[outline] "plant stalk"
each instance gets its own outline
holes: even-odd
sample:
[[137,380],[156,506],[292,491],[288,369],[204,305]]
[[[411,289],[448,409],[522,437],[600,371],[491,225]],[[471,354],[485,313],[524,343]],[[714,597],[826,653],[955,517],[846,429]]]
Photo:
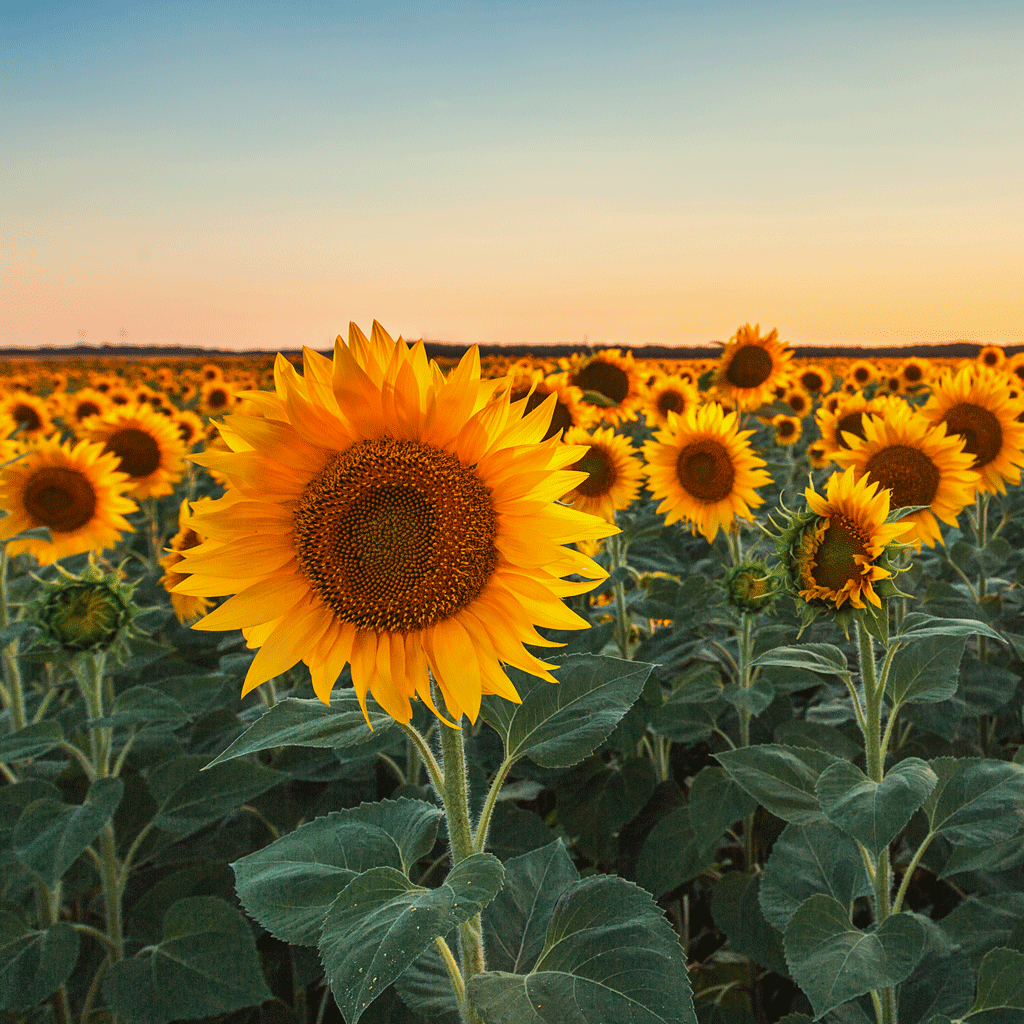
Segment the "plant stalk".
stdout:
[[[11,732],[17,732],[27,726],[21,676],[17,659],[18,641],[16,638],[1,647],[5,683],[6,705],[11,717]],[[0,627],[7,627],[11,622],[7,600],[7,575],[9,556],[6,543],[1,543],[0,548]]]

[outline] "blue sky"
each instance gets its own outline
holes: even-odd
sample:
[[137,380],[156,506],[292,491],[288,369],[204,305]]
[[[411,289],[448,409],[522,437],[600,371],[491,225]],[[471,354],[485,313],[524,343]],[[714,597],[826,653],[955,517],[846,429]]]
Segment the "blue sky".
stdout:
[[323,343],[348,324],[378,318],[393,333],[465,342],[693,343],[728,337],[742,322],[757,321],[798,343],[975,340],[1021,344],[1023,255],[1020,110],[1024,102],[1024,7],[1018,3],[635,3],[9,4],[1,64],[7,188],[0,207],[10,237],[0,267],[10,284],[0,329],[0,345],[116,340],[249,347]]

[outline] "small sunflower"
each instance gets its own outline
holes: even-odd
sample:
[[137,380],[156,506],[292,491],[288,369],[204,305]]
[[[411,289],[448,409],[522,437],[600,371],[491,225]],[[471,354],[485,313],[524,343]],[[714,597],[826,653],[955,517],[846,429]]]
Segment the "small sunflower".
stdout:
[[[178,622],[182,625],[187,625],[206,614],[214,603],[207,598],[174,592],[173,588],[188,578],[175,571],[173,567],[182,561],[181,552],[197,546],[201,543],[201,539],[192,527],[188,499],[181,501],[178,520],[179,530],[171,539],[165,555],[160,558],[160,563],[165,571],[159,582],[170,595],[172,607]],[[213,504],[208,498],[196,503],[197,507],[202,507],[203,502]]]
[[805,391],[799,387],[790,387],[785,389],[782,396],[782,400],[787,404],[796,416],[801,417],[809,413],[813,405],[813,398]]
[[846,379],[855,385],[857,389],[863,388],[878,379],[878,371],[874,364],[867,360],[861,359],[851,363],[846,372]]
[[1016,419],[1024,410],[1022,403],[1009,399],[1009,380],[1004,373],[968,365],[955,374],[948,370],[934,382],[931,396],[920,413],[932,423],[944,423],[948,433],[962,436],[965,440],[964,451],[973,456],[973,469],[979,473],[978,490],[990,493],[1005,493],[1007,483],[1018,485],[1021,479],[1020,467],[1024,465],[1024,424]]
[[76,432],[80,431],[93,417],[101,415],[108,411],[110,407],[110,403],[106,395],[92,388],[85,387],[72,394],[66,395],[64,399],[62,415],[66,425]]
[[177,430],[185,451],[189,452],[198,443],[204,439],[206,428],[201,418],[194,412],[190,410],[181,410],[172,415],[172,421]]
[[780,551],[799,595],[805,602],[820,601],[839,609],[848,601],[853,608],[865,609],[865,600],[876,607],[881,607],[881,599],[872,587],[875,582],[892,578],[893,572],[878,562],[887,546],[911,530],[911,524],[900,522],[886,523],[889,512],[889,492],[866,478],[856,479],[854,469],[829,476],[824,498],[809,486],[804,492],[812,515],[787,542],[785,549]]
[[776,328],[763,338],[759,334],[759,324],[752,328],[747,324],[740,328],[724,346],[714,380],[718,390],[741,410],[750,411],[772,401],[776,388],[788,382],[790,377],[789,362],[792,358],[792,350],[784,343],[779,341]]
[[154,412],[146,403],[113,409],[103,416],[90,422],[84,432],[89,439],[101,442],[105,451],[113,453],[119,460],[119,469],[128,474],[130,481],[129,493],[135,498],[156,497],[172,493],[174,483],[180,479],[184,466],[182,459],[184,451],[176,426],[166,417]]
[[860,392],[851,396],[837,397],[831,409],[827,403],[816,411],[815,419],[823,441],[831,453],[849,448],[849,442],[844,435],[849,434],[864,438],[864,419],[872,408],[872,403]]
[[825,469],[832,461],[832,449],[823,442],[819,440],[811,443],[806,450],[806,456],[810,465],[814,469]]
[[958,515],[973,499],[979,476],[972,470],[973,456],[964,451],[964,439],[957,435],[947,435],[943,424],[933,424],[904,404],[885,415],[867,415],[864,422],[865,438],[849,438],[849,449],[835,452],[834,459],[843,469],[853,467],[857,479],[866,476],[890,491],[890,507],[896,509],[911,506],[928,506],[900,520],[914,525],[902,540],[920,549],[922,542],[930,547],[942,539],[936,517],[950,525],[956,525]]
[[588,449],[581,459],[566,468],[587,473],[588,477],[561,498],[561,502],[579,511],[600,516],[613,525],[615,509],[626,509],[638,496],[642,485],[643,467],[628,438],[616,434],[612,428],[599,429],[590,434],[583,428],[573,427],[561,439],[567,444],[584,446]]
[[786,446],[794,444],[799,438],[801,434],[801,421],[798,417],[780,414],[771,418],[771,423],[775,428],[774,440],[777,445]]
[[[590,406],[602,424],[614,427],[627,420],[636,420],[638,411],[645,401],[645,390],[642,378],[642,368],[635,363],[632,352],[627,351],[624,356],[620,348],[600,350],[594,355],[576,361],[576,365],[568,371],[568,382],[583,392],[583,403]],[[589,392],[601,401],[592,401],[586,397]]]
[[669,424],[667,414],[670,410],[678,416],[683,415],[688,408],[699,405],[701,401],[701,394],[693,383],[681,374],[668,376],[660,373],[649,387],[645,407],[645,416],[648,426],[664,428]]
[[[532,625],[579,630],[590,624],[565,606],[562,597],[586,593],[609,574],[592,560],[561,545],[619,533],[613,525],[555,502],[585,476],[565,469],[587,451],[554,438],[542,442],[556,401],[553,394],[524,418],[525,400],[509,403],[510,379],[480,380],[479,350],[472,346],[447,378],[418,341],[411,350],[401,338],[395,343],[376,321],[369,339],[352,323],[347,346],[338,336],[332,360],[304,348],[304,375],[279,354],[275,366],[275,392],[245,392],[265,415],[230,414],[221,433],[230,451],[191,456],[192,461],[224,473],[227,492],[191,520],[203,543],[185,551],[173,570],[189,577],[173,591],[196,596],[234,595],[192,628],[203,630],[241,629],[250,647],[259,648],[242,686],[243,695],[302,660],[310,669],[314,691],[325,704],[344,665],[350,661],[353,687],[365,714],[368,693],[397,721],[408,722],[417,696],[446,724],[431,695],[432,676],[457,727],[463,713],[475,722],[483,693],[520,700],[502,662],[556,683],[549,664],[528,653],[522,644],[559,647],[539,635]],[[580,584],[561,579],[576,572],[588,578]]]
[[910,357],[904,361],[898,373],[904,389],[913,390],[927,384],[932,373],[931,364],[927,359],[916,357]]
[[24,440],[35,441],[53,432],[54,428],[48,402],[43,399],[24,391],[16,391],[0,398],[0,411],[4,412],[16,423],[18,435]]
[[0,469],[0,506],[7,514],[0,522],[0,541],[31,528],[48,527],[52,541],[36,538],[8,542],[8,550],[12,555],[27,552],[35,556],[40,565],[48,565],[63,557],[91,550],[104,550],[117,544],[122,532],[133,529],[124,516],[137,510],[136,503],[122,493],[128,483],[128,476],[118,471],[116,456],[105,453],[101,445],[83,439],[72,448],[70,440],[61,444],[56,436],[42,440],[25,457]]
[[796,383],[811,395],[823,395],[831,390],[833,378],[830,371],[818,364],[807,364],[795,371],[794,376]]
[[748,441],[753,431],[738,431],[738,412],[725,413],[718,403],[710,403],[689,409],[681,418],[669,412],[669,428],[655,433],[655,440],[646,442],[643,447],[650,489],[655,499],[664,498],[656,512],[667,512],[666,526],[680,520],[687,520],[711,542],[720,530],[730,529],[736,517],[753,520],[752,510],[764,502],[754,489],[770,482],[771,476],[761,468],[766,462],[754,454]]
[[206,416],[218,416],[230,410],[235,400],[235,395],[231,386],[224,381],[215,379],[205,382],[202,387],[199,407]]
[[1000,347],[993,345],[982,346],[977,357],[977,362],[984,367],[991,369],[1001,369],[1006,361],[1005,351]]

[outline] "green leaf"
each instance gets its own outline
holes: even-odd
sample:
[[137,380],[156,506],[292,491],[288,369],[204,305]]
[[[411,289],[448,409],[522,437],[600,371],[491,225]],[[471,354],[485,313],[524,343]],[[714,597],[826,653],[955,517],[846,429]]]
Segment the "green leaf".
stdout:
[[547,929],[545,946],[533,969],[526,975],[492,971],[472,977],[467,986],[473,1005],[488,1024],[606,1024],[617,1021],[634,1021],[649,1024],[696,1024],[683,949],[662,911],[644,890],[614,875],[597,875],[569,885],[559,899]]
[[898,994],[899,1018],[900,1024],[923,1024],[940,1014],[953,1018],[961,1018],[970,1007],[975,987],[974,969],[969,961],[957,951],[943,955],[927,952],[910,977],[901,984]]
[[506,861],[503,865],[505,872],[501,890],[483,912],[483,925],[489,969],[524,974],[531,970],[544,947],[546,929],[559,897],[567,887],[579,880],[579,875],[561,839],[544,847]]
[[1024,833],[1019,833],[1007,840],[978,847],[958,846],[954,848],[938,877],[944,879],[966,872],[1002,872],[1018,868],[1024,861]]
[[1011,1009],[1024,1010],[1024,953],[1004,948],[992,950],[985,955],[979,972],[975,1002],[968,1016],[988,1010],[1001,1009]]
[[63,739],[63,733],[58,723],[51,721],[44,721],[26,727],[15,732],[0,737],[0,762],[29,761],[44,754],[58,746]]
[[718,717],[728,706],[721,696],[723,688],[718,671],[714,666],[704,665],[694,671],[688,672],[678,682],[665,702],[652,713],[649,724],[650,731],[677,742],[686,744],[698,742],[712,735]]
[[974,846],[1004,841],[1015,835],[1024,823],[1024,766],[1008,762],[988,759],[943,757],[929,761],[939,780],[923,807],[928,815],[932,831],[940,833],[952,843]]
[[728,938],[731,949],[748,957],[770,970],[786,977],[789,973],[785,958],[782,934],[766,920],[760,905],[760,892],[763,882],[763,875],[753,875],[740,871],[732,871],[718,880],[712,894],[712,910],[715,921]]
[[897,650],[893,657],[887,682],[886,691],[895,708],[907,702],[928,703],[944,701],[954,696],[958,685],[960,663],[968,636],[940,636],[931,636],[926,642],[914,642]]
[[317,945],[325,914],[340,892],[360,873],[378,867],[391,867],[405,873],[434,847],[442,809],[422,801],[405,798],[368,803],[319,817],[257,851],[232,862],[238,896],[247,912],[278,939],[300,945]]
[[373,868],[359,875],[342,891],[325,917],[319,947],[331,988],[346,1021],[355,1024],[372,1001],[429,947],[437,937],[444,937],[457,925],[478,914],[502,886],[502,864],[490,854],[475,854],[456,864],[440,887],[431,890],[416,885],[398,870],[388,867]]
[[79,945],[79,934],[66,922],[60,921],[41,931],[26,931],[0,948],[0,1010],[30,1010],[40,1005],[66,981],[73,971],[78,959]]
[[368,727],[354,692],[336,692],[329,707],[320,701],[288,697],[274,704],[248,729],[210,763],[207,767],[250,753],[288,745],[325,748],[341,748],[372,740],[376,732],[390,728],[395,722],[389,715],[374,710],[368,705],[373,731]]
[[745,688],[733,683],[724,686],[721,692],[721,698],[741,711],[746,711],[756,717],[765,711],[775,698],[775,692],[768,677],[761,675],[750,686]]
[[[201,772],[203,758],[192,755],[173,760],[150,773],[147,783],[160,804],[160,810],[153,820],[155,826],[169,833],[189,833],[219,819],[240,805],[266,791],[279,782],[288,778],[288,774],[270,769],[254,761],[233,761]],[[175,782],[176,787],[167,792]]]
[[830,896],[845,908],[850,909],[855,898],[872,893],[872,887],[856,842],[827,821],[803,825],[789,824],[776,841],[763,872],[760,894],[760,904],[766,920],[780,931],[784,931],[790,920],[803,903],[813,895],[822,894]]
[[119,778],[100,778],[91,784],[82,805],[70,806],[47,796],[29,805],[22,814],[14,831],[13,844],[18,858],[41,877],[52,888],[96,837],[113,814],[123,794],[124,784]]
[[637,863],[636,874],[637,884],[659,898],[667,892],[695,878],[714,865],[715,849],[695,833],[689,805],[677,808],[658,821],[643,843]]
[[273,997],[264,979],[251,929],[242,914],[225,901],[214,897],[191,897],[174,902],[164,918],[163,941],[111,966],[106,980],[111,1012],[127,1024],[168,1024],[173,1021],[211,1017],[259,1004]]
[[838,1006],[867,992],[897,985],[909,976],[924,952],[925,936],[922,927],[914,917],[903,913],[890,916],[872,933],[863,932],[853,926],[846,909],[832,897],[820,894],[811,897],[795,913],[786,928],[785,937],[786,956],[793,978],[809,998],[817,1018]]
[[131,726],[146,723],[160,723],[164,722],[183,723],[191,717],[187,711],[178,701],[159,690],[146,686],[136,686],[124,691],[116,698],[110,715],[90,720],[89,725],[94,728]]
[[870,779],[854,765],[844,761],[838,761],[826,768],[818,778],[816,790],[821,807],[830,821],[865,846],[876,858],[906,825],[915,811],[920,807],[937,783],[938,778],[926,762],[917,758],[907,758],[890,769],[880,784]]
[[803,824],[824,820],[824,815],[818,802],[815,786],[819,775],[830,765],[840,760],[826,753],[812,748],[765,744],[718,753],[714,755],[735,782],[744,789],[771,813],[789,822]]
[[906,642],[935,637],[968,636],[979,635],[991,637],[1003,641],[1002,636],[989,626],[978,620],[962,618],[944,618],[916,612],[905,615],[898,638],[902,641]]
[[484,718],[503,738],[507,758],[514,761],[527,754],[542,767],[569,767],[589,756],[609,735],[637,699],[653,667],[649,664],[592,655],[570,655],[560,660],[559,682],[554,685],[511,667],[507,670],[522,699],[519,705],[490,695],[483,698],[481,712]]
[[966,713],[970,715],[995,714],[1005,707],[1013,697],[1020,682],[1020,677],[1009,669],[970,657],[964,664],[961,671],[961,693],[966,703]]
[[811,671],[821,675],[831,675],[844,676],[850,673],[845,653],[841,649],[827,643],[809,643],[798,646],[781,647],[765,652],[752,662],[752,666],[778,666]]
[[754,813],[758,802],[733,780],[722,767],[708,765],[701,769],[694,778],[690,786],[688,805],[694,830],[699,842],[706,848],[714,849],[726,830],[736,822]]
[[939,922],[940,926],[950,939],[961,947],[963,955],[979,964],[982,957],[994,948],[1010,946],[1016,929],[1024,918],[1024,893],[1004,891],[995,896],[969,896],[961,901],[957,907]]

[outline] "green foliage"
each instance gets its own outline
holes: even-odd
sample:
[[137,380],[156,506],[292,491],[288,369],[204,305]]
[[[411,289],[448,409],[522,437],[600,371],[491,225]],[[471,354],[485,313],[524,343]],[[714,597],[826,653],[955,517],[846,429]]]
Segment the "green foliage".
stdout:
[[67,980],[75,966],[79,953],[79,935],[67,922],[58,922],[41,931],[34,931],[10,922],[11,914],[0,925],[0,991],[0,1010],[29,1010],[41,1004]]

